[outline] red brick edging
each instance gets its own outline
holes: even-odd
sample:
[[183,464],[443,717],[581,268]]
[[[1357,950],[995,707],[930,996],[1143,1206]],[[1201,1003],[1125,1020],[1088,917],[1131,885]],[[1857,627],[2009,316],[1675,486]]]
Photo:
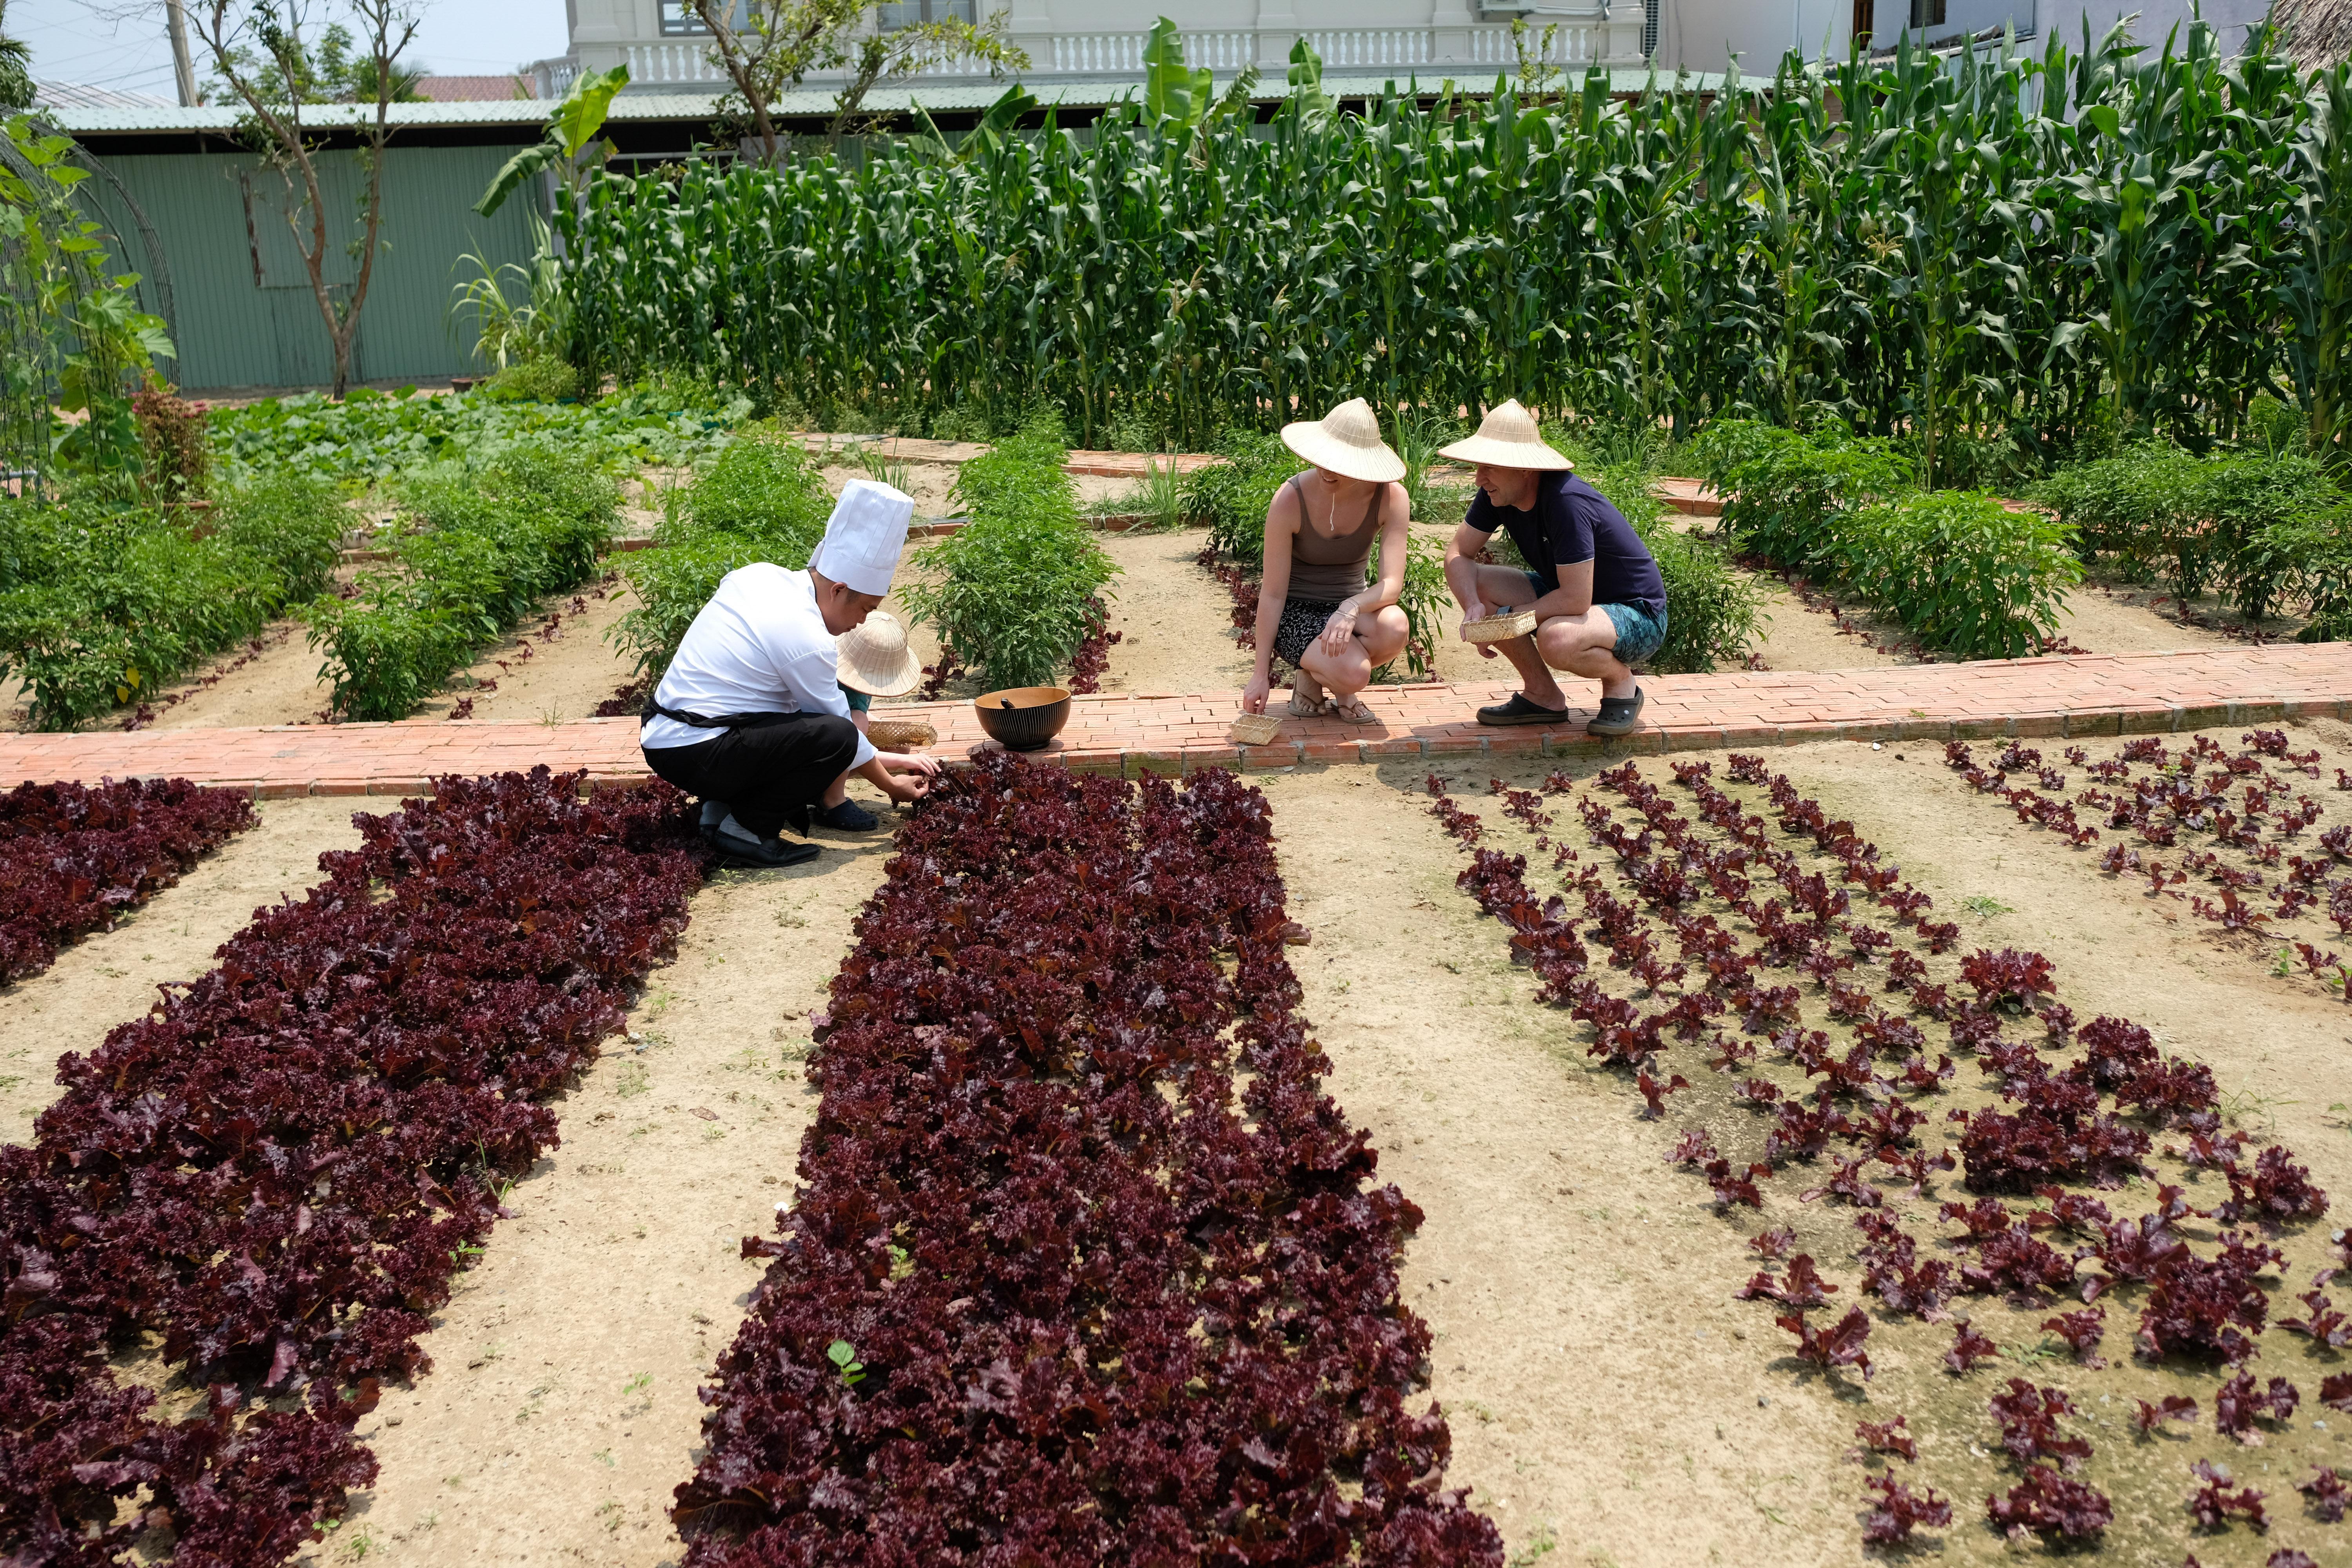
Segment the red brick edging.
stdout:
[[[1268,747],[1236,748],[1226,735],[1239,693],[1118,694],[1075,698],[1069,726],[1041,759],[1084,770],[1165,772],[1212,764],[1262,770],[1308,763],[1361,763],[1409,756],[1491,753],[1590,756],[1775,745],[1831,739],[1939,742],[1949,738],[2096,736],[2270,722],[2298,717],[2352,717],[2352,643],[1796,672],[1741,672],[1646,679],[1645,728],[1622,741],[1601,742],[1581,733],[1589,709],[1573,709],[1560,726],[1490,729],[1475,723],[1474,709],[1508,695],[1507,685],[1376,687],[1366,699],[1381,721],[1370,727],[1286,717],[1281,738]],[[322,726],[0,735],[0,783],[165,775],[252,788],[260,796],[413,794],[436,773],[472,774],[546,764],[621,781],[646,777],[634,718],[547,725],[417,721]],[[971,703],[888,704],[890,717],[926,717],[941,731],[937,753],[958,760],[983,739]]]

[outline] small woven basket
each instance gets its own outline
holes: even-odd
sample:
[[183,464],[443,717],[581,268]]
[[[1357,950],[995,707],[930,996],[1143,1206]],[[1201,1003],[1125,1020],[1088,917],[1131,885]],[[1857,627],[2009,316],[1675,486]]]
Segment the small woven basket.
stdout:
[[1507,614],[1490,616],[1463,624],[1463,634],[1472,643],[1485,644],[1508,640],[1532,633],[1538,626],[1538,618],[1531,610],[1522,609]]
[[1243,713],[1234,719],[1229,733],[1232,740],[1241,745],[1256,746],[1273,743],[1280,731],[1281,721],[1277,716],[1269,714]]
[[922,720],[870,719],[866,737],[877,750],[902,752],[919,750],[937,743],[938,733],[933,724]]

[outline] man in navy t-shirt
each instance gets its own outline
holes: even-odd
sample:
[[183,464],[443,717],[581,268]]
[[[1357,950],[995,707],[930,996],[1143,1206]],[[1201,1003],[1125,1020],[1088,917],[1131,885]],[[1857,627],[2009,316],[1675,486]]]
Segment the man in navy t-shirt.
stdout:
[[[1643,696],[1633,669],[1655,654],[1666,636],[1667,610],[1663,578],[1654,556],[1622,514],[1591,487],[1572,475],[1570,462],[1541,441],[1534,417],[1513,400],[1488,413],[1477,436],[1442,449],[1443,455],[1473,464],[1479,492],[1448,549],[1445,574],[1467,622],[1517,609],[1533,610],[1538,624],[1533,635],[1480,647],[1486,658],[1499,650],[1517,670],[1523,689],[1507,702],[1478,710],[1479,722],[1493,725],[1562,722],[1570,704],[1552,670],[1562,670],[1601,682],[1600,710],[1586,726],[1591,734],[1616,737],[1636,729]],[[1528,564],[1527,571],[1475,562],[1497,527],[1505,529]]]

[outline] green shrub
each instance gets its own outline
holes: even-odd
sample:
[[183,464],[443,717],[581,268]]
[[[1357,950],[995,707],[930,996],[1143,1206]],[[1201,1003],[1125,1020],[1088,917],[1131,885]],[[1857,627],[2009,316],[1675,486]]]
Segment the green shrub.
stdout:
[[1750,421],[1722,421],[1709,426],[1695,443],[1693,453],[1707,482],[1726,500],[1720,527],[1740,544],[1783,568],[1816,572],[1821,552],[1831,544],[1839,515],[1911,488],[1909,460],[1888,440],[1831,430],[1807,435]]
[[2300,453],[2263,451],[2200,458],[2169,446],[2150,444],[2116,458],[2063,466],[2032,491],[2034,498],[2077,529],[2084,552],[2125,559],[2144,571],[2160,572],[2184,603],[2216,588],[2252,620],[2267,618],[2284,584],[2295,575],[2296,563],[2283,552],[2302,536],[2279,525],[2333,507],[2341,497],[2320,463]]
[[2284,596],[2304,606],[2308,618],[2297,640],[2317,642],[2352,639],[2352,502],[2340,501],[2331,508],[2319,509],[2274,523],[2266,531],[2265,548],[2290,564],[2281,586]]
[[1227,462],[1201,468],[1186,478],[1186,513],[1206,524],[1213,547],[1231,559],[1255,566],[1262,561],[1265,516],[1280,484],[1307,466],[1274,436],[1242,430],[1227,430],[1218,440],[1214,448]]
[[1833,555],[1837,579],[1863,593],[1927,645],[1969,659],[2029,656],[2056,634],[2066,592],[2082,577],[2069,527],[2036,510],[2013,511],[1985,492],[1915,492],[1870,506],[1843,521]]
[[1660,569],[1668,603],[1668,633],[1648,667],[1661,673],[1695,673],[1743,665],[1755,638],[1763,599],[1752,577],[1729,563],[1719,545],[1665,528],[1643,536]]
[[625,572],[638,602],[609,634],[647,682],[659,681],[693,620],[727,574],[745,564],[766,561],[794,571],[803,566],[822,538],[833,505],[818,470],[804,448],[771,426],[747,432],[709,461],[678,496],[656,532],[657,548],[633,554]]
[[2329,510],[2343,499],[2320,462],[2301,454],[2252,453],[2214,458],[2201,464],[2184,509],[2194,521],[2182,532],[2200,540],[2218,587],[2243,615],[2257,622],[2270,617],[2282,584],[2294,571],[2294,561],[2285,552],[2294,535],[2281,525]]
[[618,520],[619,491],[611,479],[558,447],[518,443],[488,454],[479,465],[445,464],[420,472],[394,489],[403,529],[391,542],[397,570],[364,572],[352,599],[321,598],[310,610],[310,642],[327,652],[320,675],[332,683],[334,711],[357,720],[398,720],[441,686],[482,647],[527,615],[543,596],[574,587],[591,576]]
[[[1427,679],[1433,673],[1430,658],[1439,639],[1446,635],[1445,619],[1454,604],[1444,574],[1443,549],[1435,539],[1408,533],[1406,563],[1398,605],[1406,616],[1409,630],[1403,657],[1412,679]],[[1372,581],[1377,582],[1382,570],[1381,544],[1376,541],[1366,563]],[[1375,679],[1387,679],[1395,668],[1393,660],[1374,672]]]
[[1630,464],[1580,469],[1579,474],[1620,511],[1652,552],[1665,586],[1668,610],[1667,636],[1647,667],[1661,673],[1710,672],[1724,665],[1741,665],[1754,641],[1763,599],[1750,576],[1731,564],[1718,544],[1677,531],[1651,489],[1647,467]]
[[915,620],[931,623],[960,658],[981,668],[992,687],[1050,685],[1086,637],[1097,597],[1118,570],[1098,545],[1077,510],[1075,489],[1061,469],[1066,455],[1055,429],[1034,422],[1020,435],[961,468],[955,492],[970,520],[964,528],[919,553],[919,562],[940,574],[939,582],[909,584],[901,594]]
[[[1912,491],[1908,461],[1891,442],[1829,430],[1805,435],[1748,422],[1724,422],[1701,434],[1695,449],[1709,480],[1726,499],[1723,525],[1733,537],[1774,563],[1821,578],[1886,612],[1928,646],[1968,658],[2023,657],[2055,634],[2066,591],[2081,579],[2075,523],[2033,512],[2011,512],[1991,495],[1974,491]],[[2138,527],[2118,513],[2114,527]]]
[[494,399],[504,401],[559,402],[579,396],[580,373],[562,358],[541,357],[518,363],[501,369],[484,382],[481,388]]
[[121,705],[140,701],[205,658],[252,636],[282,612],[319,593],[328,579],[351,517],[323,483],[292,479],[226,491],[207,521],[187,521],[143,508],[0,503],[0,673],[13,671],[23,679],[35,723],[45,729],[68,729]]
[[2176,447],[2151,444],[2117,456],[2061,466],[2028,493],[2075,530],[2078,547],[2089,560],[2106,557],[2127,562],[2140,572],[2168,571],[2177,593],[2186,599],[2200,595],[2206,583],[2204,554],[2180,534],[2180,498],[2194,487],[2198,459]]

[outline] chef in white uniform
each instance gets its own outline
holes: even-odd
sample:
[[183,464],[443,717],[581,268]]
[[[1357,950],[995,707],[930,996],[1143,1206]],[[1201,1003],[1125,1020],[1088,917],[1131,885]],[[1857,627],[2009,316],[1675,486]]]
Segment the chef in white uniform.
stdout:
[[850,775],[866,778],[896,802],[921,799],[940,764],[928,755],[878,752],[854,724],[837,676],[835,637],[861,624],[888,593],[913,511],[913,500],[888,485],[856,479],[846,485],[807,568],[797,572],[759,562],[730,573],[695,619],[644,710],[640,746],[656,774],[704,800],[704,832],[731,861],[751,866],[786,866],[815,858],[817,845],[782,839],[783,827],[805,834],[815,825],[848,831],[871,830],[877,819],[839,794]]

